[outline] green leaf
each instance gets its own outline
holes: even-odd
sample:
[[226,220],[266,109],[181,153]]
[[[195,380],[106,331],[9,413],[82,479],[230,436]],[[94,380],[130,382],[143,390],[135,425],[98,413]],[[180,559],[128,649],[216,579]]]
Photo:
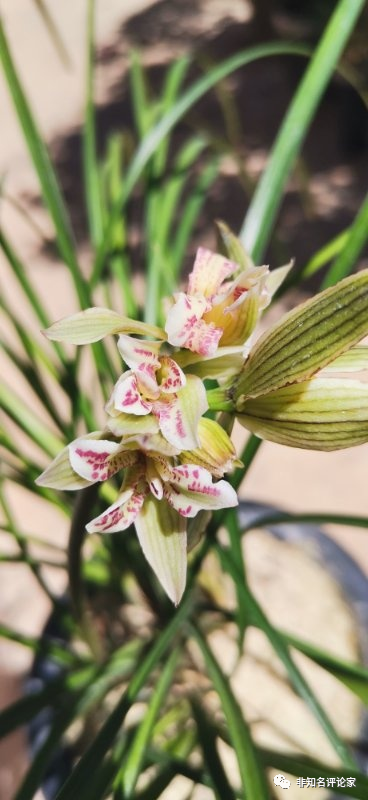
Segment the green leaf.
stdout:
[[285,641],[307,656],[326,670],[339,680],[361,699],[365,705],[368,705],[368,670],[360,665],[347,662],[323,650],[308,642],[303,641],[292,635],[283,632],[282,635]]
[[98,273],[100,263],[104,261],[110,246],[111,234],[114,228],[115,222],[119,217],[126,202],[147,164],[159,145],[180,120],[190,109],[196,103],[212,88],[225,77],[245,65],[260,58],[281,55],[306,55],[308,51],[304,47],[287,43],[273,43],[265,45],[247,49],[226,60],[197,81],[187,89],[142,141],[132,161],[119,197],[117,199],[106,227],[104,239],[97,255],[97,263],[95,267]]
[[0,19],[0,58],[7,82],[24,136],[37,173],[45,202],[54,223],[60,254],[70,269],[78,295],[82,306],[90,306],[88,290],[77,261],[74,243],[74,239],[69,218],[53,167],[51,163],[47,149],[38,130],[26,97],[21,86],[8,44],[4,28]]
[[285,523],[295,524],[301,522],[316,524],[327,524],[331,523],[335,524],[348,525],[355,527],[368,528],[368,518],[334,513],[335,512],[323,513],[316,512],[314,513],[290,513],[275,511],[277,512],[261,514],[247,526],[242,531],[242,535],[254,528],[266,527],[269,525]]
[[100,243],[103,233],[103,223],[99,173],[97,157],[94,91],[94,32],[95,10],[95,0],[88,0],[87,9],[86,40],[86,82],[85,117],[83,133],[83,167],[85,196],[91,240],[95,248]]
[[260,260],[269,240],[274,220],[281,202],[283,191],[296,158],[306,136],[319,102],[331,77],[358,18],[365,4],[365,0],[339,0],[313,57],[306,71],[280,128],[266,168],[258,184],[241,230],[240,237],[246,249],[256,261]]
[[138,727],[132,743],[126,755],[124,763],[117,776],[117,783],[121,783],[124,799],[133,798],[136,784],[144,763],[146,750],[151,740],[156,720],[167,697],[173,678],[178,659],[179,651],[174,649],[166,663],[154,689],[142,721]]
[[348,228],[336,236],[313,255],[299,274],[299,279],[308,277],[314,274],[336,256],[338,256],[344,248],[349,238],[350,228]]
[[65,67],[70,68],[71,66],[71,60],[60,33],[48,8],[47,4],[42,0],[33,0],[41,15],[61,61]]
[[368,239],[368,195],[367,195],[348,232],[346,243],[329,269],[322,283],[322,289],[333,285],[352,271]]
[[242,413],[244,402],[251,397],[255,397],[273,391],[290,383],[304,381],[363,338],[368,332],[368,269],[350,277],[301,304],[285,315],[265,332],[256,343],[234,388],[233,394],[237,411]]
[[30,410],[29,405],[11,389],[3,381],[0,385],[0,408],[12,419],[16,422],[17,426],[29,436],[44,452],[53,457],[59,452],[63,445],[63,442],[51,432],[41,419],[36,416],[34,412]]
[[199,743],[201,747],[205,766],[210,776],[213,789],[216,800],[235,800],[236,796],[229,782],[225,771],[217,750],[217,731],[210,720],[206,712],[198,700],[194,698],[192,701],[192,706],[193,716],[197,727]]
[[[239,572],[239,596],[251,620],[251,624],[259,628],[264,632],[287,671],[291,683],[295,690],[311,710],[324,731],[342,762],[347,767],[356,767],[355,762],[346,746],[338,734],[324,710],[315,696],[291,657],[287,646],[282,637],[269,621],[254,596],[249,589],[246,582],[241,583],[241,577]],[[229,551],[216,545],[216,550],[225,569],[232,575],[236,573],[237,567],[232,556]]]
[[19,788],[15,795],[14,800],[33,800],[36,792],[40,785],[52,758],[55,753],[62,745],[62,739],[65,732],[71,723],[75,715],[76,706],[69,701],[63,709],[58,711],[52,724],[51,728],[38,751],[33,757],[31,764],[23,779]]
[[266,778],[259,762],[258,756],[247,725],[237,701],[231,689],[227,678],[222,671],[218,663],[204,638],[197,628],[190,626],[193,637],[201,649],[207,670],[219,697],[227,723],[232,744],[236,753],[244,795],[249,800],[268,800],[269,794]]
[[70,776],[57,795],[56,800],[69,800],[73,797],[78,797],[86,783],[93,780],[93,775],[115,739],[128,712],[151,673],[157,665],[169,647],[173,645],[173,640],[191,609],[191,603],[188,597],[182,604],[161,634],[157,638],[145,657],[138,666],[136,672],[115,708],[101,728],[90,747],[85,752]]

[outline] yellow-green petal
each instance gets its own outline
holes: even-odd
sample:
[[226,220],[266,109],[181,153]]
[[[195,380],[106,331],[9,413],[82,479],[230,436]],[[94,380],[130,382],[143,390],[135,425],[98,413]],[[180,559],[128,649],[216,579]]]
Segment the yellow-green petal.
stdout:
[[185,590],[187,562],[186,535],[186,520],[164,501],[157,501],[154,497],[150,497],[145,500],[143,507],[138,516],[135,523],[138,538],[144,554],[148,562],[155,573],[163,588],[174,604],[178,605]]
[[193,450],[181,452],[180,461],[192,464],[197,464],[205,468],[215,477],[221,477],[239,463],[236,459],[236,452],[233,444],[230,438],[226,432],[217,422],[207,418],[203,418],[199,420],[198,431],[200,447]]
[[94,307],[59,320],[43,332],[49,339],[79,345],[96,342],[110,334],[123,333],[154,337],[162,340],[166,339],[166,334],[161,328],[132,320],[109,309]]
[[[69,445],[64,448],[39,477],[34,481],[38,485],[44,487],[52,488],[58,490],[78,490],[91,485],[91,481],[78,475],[71,467],[69,455]],[[85,439],[98,440],[107,433],[97,431],[92,433],[88,434],[83,437]]]

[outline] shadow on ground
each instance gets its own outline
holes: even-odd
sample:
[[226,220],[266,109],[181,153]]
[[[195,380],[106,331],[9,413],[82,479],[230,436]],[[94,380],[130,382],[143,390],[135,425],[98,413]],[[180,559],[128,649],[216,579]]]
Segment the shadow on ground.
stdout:
[[[97,137],[100,156],[105,153],[107,140],[112,131],[124,133],[133,144],[136,132],[125,59],[132,48],[138,48],[146,65],[148,82],[152,96],[159,94],[169,64],[181,54],[191,52],[193,59],[186,80],[187,86],[206,69],[239,50],[273,39],[284,38],[285,18],[278,13],[262,14],[262,3],[258,3],[258,14],[241,20],[240,6],[236,15],[227,11],[223,2],[212,4],[190,0],[183,5],[179,0],[162,0],[126,22],[111,42],[98,53],[98,68],[106,89],[104,101],[97,107]],[[307,138],[304,149],[285,196],[273,247],[266,257],[273,264],[294,256],[299,267],[320,247],[350,224],[365,194],[368,175],[367,144],[367,112],[357,92],[340,78],[335,78],[328,90]],[[244,171],[243,179],[232,169],[224,166],[208,194],[204,212],[197,221],[192,251],[199,241],[211,241],[212,219],[223,218],[236,230],[240,227],[254,186],[304,68],[305,58],[286,56],[259,60],[238,71],[224,83],[220,92],[210,91],[174,129],[170,153],[172,158],[189,130],[205,132],[210,141],[210,151],[233,150]],[[84,204],[82,171],[82,128],[62,134],[51,143],[51,150],[67,201],[79,245],[85,245],[88,237]],[[131,229],[142,230],[142,197],[138,189],[129,208]],[[130,245],[133,266],[139,264],[142,244],[138,234]],[[293,35],[295,40],[311,34],[308,23]]]

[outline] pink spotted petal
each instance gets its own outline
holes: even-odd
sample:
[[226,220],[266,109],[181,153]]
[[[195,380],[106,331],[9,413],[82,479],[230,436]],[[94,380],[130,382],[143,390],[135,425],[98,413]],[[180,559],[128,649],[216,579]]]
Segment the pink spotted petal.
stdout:
[[140,391],[149,397],[157,398],[159,394],[155,372],[160,368],[160,362],[158,355],[162,342],[139,340],[133,337],[125,335],[120,335],[118,342],[118,349],[124,361],[136,374]]
[[206,311],[210,310],[211,306],[204,297],[191,297],[183,293],[176,294],[176,301],[169,311],[167,316],[165,328],[168,338],[169,343],[175,346],[182,347],[191,347],[187,343],[192,333],[193,329]]
[[125,530],[134,522],[141,509],[146,495],[134,491],[131,488],[121,493],[117,501],[109,507],[100,515],[91,521],[86,527],[88,533],[113,533]]
[[167,393],[169,394],[178,392],[186,383],[186,378],[184,373],[175,361],[171,358],[167,356],[163,356],[160,358],[161,366],[161,381],[160,386],[161,392]]
[[222,327],[217,327],[211,322],[209,323],[203,320],[199,320],[193,327],[185,345],[190,350],[203,356],[214,356],[218,348],[219,343],[223,333]]
[[110,403],[107,404],[106,409],[111,414],[111,407],[115,412],[137,415],[145,415],[149,414],[152,408],[152,403],[144,399],[141,395],[135,373],[130,370],[121,376],[114,388]]
[[203,383],[198,377],[189,375],[186,384],[170,402],[158,402],[154,404],[153,412],[157,417],[160,430],[169,443],[179,450],[193,449],[199,445],[198,426],[199,420],[208,408],[206,393]]
[[71,466],[75,473],[92,483],[108,478],[108,466],[109,458],[117,453],[120,448],[118,443],[107,440],[93,440],[80,438],[70,443],[68,448],[69,458]]
[[93,483],[99,481],[106,480],[120,468],[116,459],[118,453],[121,452],[121,444],[105,440],[95,440],[79,438],[69,445],[69,457],[71,466],[74,471],[83,478]]
[[227,481],[221,480],[214,483],[210,472],[204,468],[196,465],[183,464],[172,469],[170,483],[166,483],[164,487],[165,496],[171,506],[177,510],[182,516],[193,517],[202,509],[209,509],[213,510],[238,506],[238,498],[234,489]]
[[[64,448],[45,470],[36,480],[35,483],[40,486],[52,488],[60,490],[78,490],[87,487],[91,482],[95,482],[95,479],[91,479],[90,472],[88,472],[88,478],[83,477],[72,468],[69,455],[71,444]],[[72,443],[76,448],[82,440],[86,446],[86,439],[94,446],[96,442],[106,436],[106,432],[97,431],[88,434],[84,437],[80,437]]]
[[238,265],[219,254],[214,253],[207,249],[200,247],[197,251],[193,269],[189,276],[189,283],[188,288],[189,294],[200,294],[205,297],[210,298],[217,294],[223,281],[239,269]]

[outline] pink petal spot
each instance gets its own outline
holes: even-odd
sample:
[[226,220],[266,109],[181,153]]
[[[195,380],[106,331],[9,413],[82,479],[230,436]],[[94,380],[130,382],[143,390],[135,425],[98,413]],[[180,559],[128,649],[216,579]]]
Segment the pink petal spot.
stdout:
[[179,408],[176,412],[175,417],[175,427],[176,433],[178,437],[184,439],[186,434],[183,422],[182,414]]
[[192,510],[192,506],[190,505],[185,508],[177,508],[178,513],[182,516],[185,517],[186,517],[190,514]]

